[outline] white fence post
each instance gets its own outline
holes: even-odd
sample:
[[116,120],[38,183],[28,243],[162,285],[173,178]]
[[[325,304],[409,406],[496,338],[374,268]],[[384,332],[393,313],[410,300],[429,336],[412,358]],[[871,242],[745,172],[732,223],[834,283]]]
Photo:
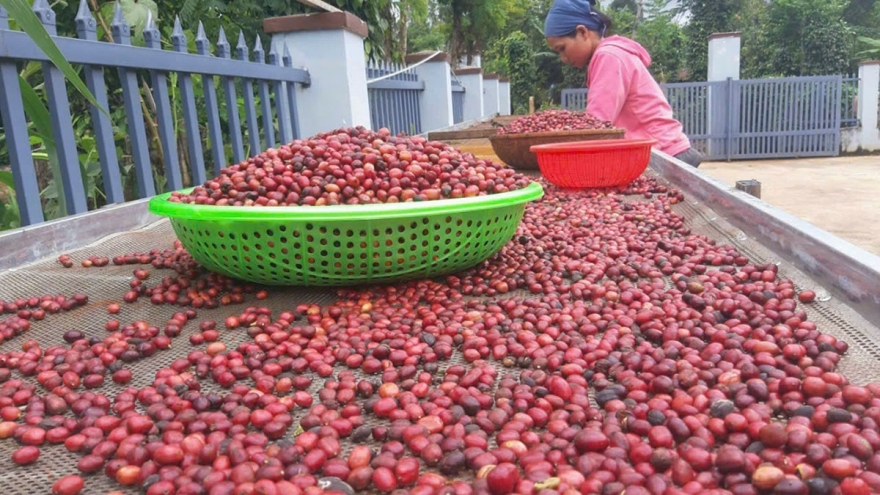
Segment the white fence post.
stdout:
[[456,70],[454,73],[465,89],[464,100],[463,121],[467,122],[481,119],[483,115],[484,97],[483,74],[481,69],[477,67],[467,67]]
[[880,129],[878,129],[878,108],[880,97],[880,60],[860,63],[859,70],[858,103],[857,113],[861,126],[859,132],[859,148],[866,151],[880,150]]
[[708,54],[708,68],[707,81],[724,81],[728,79],[740,80],[740,65],[741,35],[738,31],[732,33],[719,33],[713,34],[709,37]]
[[265,19],[263,25],[264,31],[272,35],[273,46],[287,45],[295,65],[301,65],[309,71],[312,84],[307,88],[297,87],[298,127],[302,138],[346,126],[359,126],[370,127],[370,113],[364,52],[364,39],[368,33],[366,23],[352,14],[345,12],[334,12],[280,17]]
[[482,68],[481,61],[481,56],[478,54],[473,56],[472,63],[468,64],[467,60],[467,56],[462,56],[458,63],[459,67],[469,67]]
[[510,88],[511,87],[510,80],[503,77],[499,79],[499,114],[503,116],[511,115],[512,112]]
[[498,115],[499,111],[499,80],[500,78],[498,74],[485,74],[483,77],[484,90],[485,90],[483,106],[483,117],[492,117]]
[[[737,32],[731,33],[717,33],[709,36],[708,47],[708,65],[707,82],[717,81],[740,80],[741,33]],[[733,95],[727,94],[732,86],[727,84],[727,90],[723,91],[724,94],[713,94],[713,88],[707,88],[707,129],[710,135],[722,136],[726,133],[728,124],[727,119],[716,118],[719,115],[726,116],[725,108],[728,100]],[[721,150],[713,149],[717,143],[721,142],[728,147],[732,144],[724,138],[707,139],[707,150],[710,155],[718,155]]]
[[[452,83],[450,71],[450,56],[445,53],[440,53],[414,69],[420,81],[424,82],[425,88],[419,95],[419,101],[422,133],[434,130],[447,128],[454,125],[452,94]],[[420,62],[433,55],[434,51],[427,51],[407,55],[406,60],[407,66]]]

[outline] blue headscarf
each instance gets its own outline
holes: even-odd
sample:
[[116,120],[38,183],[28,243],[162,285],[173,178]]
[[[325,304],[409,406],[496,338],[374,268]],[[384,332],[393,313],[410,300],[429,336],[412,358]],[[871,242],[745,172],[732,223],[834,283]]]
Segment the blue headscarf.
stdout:
[[573,33],[579,25],[585,26],[588,30],[598,32],[604,36],[605,25],[599,16],[592,8],[597,0],[555,0],[555,1],[546,18],[544,32],[545,37],[554,37],[567,36]]

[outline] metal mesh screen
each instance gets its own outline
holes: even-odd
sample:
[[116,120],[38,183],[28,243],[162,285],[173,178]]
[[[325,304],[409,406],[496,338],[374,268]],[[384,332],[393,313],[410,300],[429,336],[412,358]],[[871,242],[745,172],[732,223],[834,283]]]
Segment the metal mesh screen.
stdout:
[[[144,320],[155,326],[163,325],[180,307],[167,305],[155,306],[146,297],[133,304],[122,303],[121,314],[109,316],[105,307],[112,302],[120,302],[138,265],[81,268],[78,261],[89,256],[114,256],[132,252],[168,248],[176,239],[168,221],[160,221],[143,229],[110,236],[80,251],[71,253],[75,262],[74,268],[64,269],[54,258],[0,273],[0,299],[7,300],[49,294],[71,295],[76,292],[88,293],[90,305],[69,312],[46,316],[45,320],[34,322],[27,333],[0,345],[1,352],[19,349],[24,341],[34,339],[44,347],[62,342],[61,335],[71,329],[81,330],[87,337],[106,335],[105,323],[113,317],[124,324],[137,320]],[[840,370],[854,382],[861,384],[880,379],[880,330],[841,302],[823,297],[824,289],[788,263],[779,264],[781,276],[793,279],[799,287],[815,290],[820,296],[816,303],[806,306],[806,310],[822,331],[847,341],[850,345],[849,353],[841,360]],[[65,475],[75,473],[80,454],[69,453],[62,445],[42,447],[41,460],[25,468],[14,465],[9,457],[18,446],[14,440],[0,441],[0,495],[50,493],[52,482]],[[689,201],[675,205],[674,210],[686,218],[690,229],[719,242],[732,244],[756,263],[776,262],[782,259],[727,223],[707,206]],[[128,365],[134,376],[131,386],[143,387],[151,383],[156,371],[197,348],[189,344],[189,336],[198,331],[198,321],[190,321],[170,349]],[[315,289],[271,289],[269,298],[258,303],[274,310],[291,309],[301,303],[330,304],[336,299],[333,290]],[[138,493],[132,489],[127,490],[100,473],[86,478],[85,493],[105,493],[121,489],[125,493]],[[254,304],[252,297],[241,304],[211,310],[199,309],[197,320],[212,319],[222,322],[228,315],[239,315],[244,307]],[[220,331],[220,339],[231,349],[248,337],[244,331]],[[122,388],[108,379],[98,391],[111,398]],[[221,391],[211,380],[202,380],[203,391]],[[315,376],[310,392],[316,396],[324,381]],[[464,363],[460,353],[456,353],[443,367]],[[165,274],[149,266],[151,284]],[[298,408],[293,412],[296,425],[306,410]],[[378,420],[367,414],[368,424],[386,424],[384,420]],[[347,453],[352,444],[343,441],[343,452]],[[627,201],[645,201],[640,197],[630,197]],[[499,378],[510,370],[500,369]],[[348,369],[338,365],[336,372]]]

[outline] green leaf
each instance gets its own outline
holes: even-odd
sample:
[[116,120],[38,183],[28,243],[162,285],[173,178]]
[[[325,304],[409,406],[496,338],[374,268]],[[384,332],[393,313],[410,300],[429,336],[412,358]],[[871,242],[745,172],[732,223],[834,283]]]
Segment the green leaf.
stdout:
[[64,193],[61,182],[60,164],[53,136],[50,114],[43,100],[29,84],[19,75],[19,81],[25,113],[30,119],[34,127],[34,133],[42,139],[51,168],[53,178],[48,186],[54,190],[53,197],[61,199],[58,207],[62,215],[66,215],[66,207],[64,201]]
[[93,178],[100,175],[101,171],[101,166],[99,162],[92,161],[87,163],[85,168],[86,170],[86,175],[91,178]]
[[50,186],[49,186],[43,190],[41,196],[45,199],[49,200],[58,198],[57,190],[54,188]]
[[[158,8],[156,3],[152,0],[119,0],[119,4],[122,10],[123,16],[132,29],[132,45],[141,46],[144,44],[143,32],[151,13],[154,20],[158,22]],[[102,15],[107,19],[112,19],[115,12],[115,2],[107,2],[101,8]]]
[[34,125],[34,133],[42,140],[45,145],[54,147],[54,141],[50,114],[42,98],[25,79],[19,76],[19,83],[22,96],[25,113]]
[[22,76],[26,79],[38,73],[43,69],[40,63],[35,61],[31,61],[26,63],[22,72]]
[[31,8],[27,0],[0,0],[0,5],[6,9],[11,17],[15,19],[23,31],[30,36],[39,49],[45,53],[50,60],[63,74],[69,80],[76,90],[88,100],[93,105],[109,116],[106,109],[100,106],[83,81],[58,48],[54,41]]
[[14,182],[12,173],[9,171],[0,171],[0,182],[13,191],[15,190]]

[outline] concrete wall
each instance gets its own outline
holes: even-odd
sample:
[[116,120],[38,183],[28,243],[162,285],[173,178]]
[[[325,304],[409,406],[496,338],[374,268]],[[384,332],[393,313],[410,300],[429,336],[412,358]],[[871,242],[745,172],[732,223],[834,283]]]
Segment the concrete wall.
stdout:
[[511,115],[512,111],[511,105],[510,84],[510,80],[500,80],[499,87],[499,114],[503,116]]
[[707,81],[723,81],[729,79],[740,80],[741,51],[741,37],[740,33],[718,33],[710,36],[708,46],[708,68]]
[[[465,122],[479,120],[483,115],[484,88],[482,72],[478,70],[476,71],[457,71],[456,76],[465,89],[463,119]],[[473,72],[466,74],[461,72]]]
[[[710,36],[708,46],[708,66],[707,81],[725,81],[729,79],[736,80],[740,79],[740,61],[741,39],[740,33],[718,33]],[[710,134],[723,135],[726,131],[727,123],[722,119],[713,118],[713,115],[723,114],[723,112],[716,113],[729,96],[723,88],[707,88],[708,103],[707,108],[707,122]],[[710,155],[722,152],[715,149],[716,140],[709,140],[707,147]]]
[[[451,126],[454,122],[453,114],[451,69],[448,55],[441,54],[418,66],[414,69],[420,81],[425,82],[425,90],[420,93],[419,98],[421,121],[421,129],[426,132]],[[426,52],[409,55],[406,59],[408,65],[420,62],[432,53]]]
[[488,117],[497,115],[499,112],[499,80],[497,76],[491,77],[488,78],[484,77],[484,90],[483,113],[483,117]]
[[312,85],[307,88],[297,86],[298,124],[302,137],[345,126],[360,126],[371,127],[363,38],[346,30],[336,30],[304,31],[274,34],[272,38],[272,44],[285,44],[291,53],[294,63],[309,69]]
[[859,72],[858,106],[857,113],[860,122],[857,150],[868,151],[880,150],[880,129],[878,129],[878,106],[880,106],[880,72],[880,60],[860,63]]

